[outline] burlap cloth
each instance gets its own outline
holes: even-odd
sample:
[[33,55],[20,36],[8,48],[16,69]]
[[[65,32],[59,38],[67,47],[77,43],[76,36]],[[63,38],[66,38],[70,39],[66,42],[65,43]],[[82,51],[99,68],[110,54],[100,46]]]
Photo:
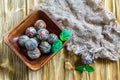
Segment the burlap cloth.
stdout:
[[80,55],[85,53],[86,52],[90,53],[91,54],[93,59],[100,58],[106,58],[115,61],[119,59],[120,57],[120,27],[116,19],[112,13],[104,9],[104,8],[99,1],[100,0],[45,0],[41,5],[40,3],[40,7],[47,11],[53,18],[61,24],[59,25],[63,28],[66,28],[72,31],[73,33],[73,35],[68,44],[67,42],[67,50],[72,51],[77,55]]

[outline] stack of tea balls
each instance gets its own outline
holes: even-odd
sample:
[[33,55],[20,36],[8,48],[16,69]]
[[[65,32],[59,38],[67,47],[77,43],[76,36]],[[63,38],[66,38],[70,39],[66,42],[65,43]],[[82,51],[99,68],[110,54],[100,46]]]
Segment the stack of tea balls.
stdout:
[[51,47],[52,43],[56,40],[58,40],[58,36],[57,35],[53,33],[49,33],[49,32],[46,28],[46,23],[42,20],[37,20],[34,25],[35,26],[28,27],[25,32],[25,34],[19,37],[18,42],[20,46],[27,49],[27,55],[32,59],[36,59],[40,57],[42,53],[43,54],[46,54],[50,53],[51,49]]

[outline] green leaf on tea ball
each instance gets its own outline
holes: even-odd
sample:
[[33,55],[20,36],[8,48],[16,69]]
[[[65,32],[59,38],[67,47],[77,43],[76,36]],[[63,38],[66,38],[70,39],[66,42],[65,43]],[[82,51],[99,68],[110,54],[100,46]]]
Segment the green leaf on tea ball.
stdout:
[[86,71],[91,72],[95,71],[94,70],[94,68],[93,67],[88,65],[89,66],[85,66],[86,70]]
[[75,69],[75,70],[80,71],[86,71],[86,67],[84,66],[77,66]]
[[67,29],[63,29],[61,33],[60,34],[60,38],[62,41],[66,41],[67,40],[72,36],[72,32],[71,31]]
[[52,47],[52,51],[53,53],[59,51],[62,47],[62,41],[61,40],[57,40],[53,42]]

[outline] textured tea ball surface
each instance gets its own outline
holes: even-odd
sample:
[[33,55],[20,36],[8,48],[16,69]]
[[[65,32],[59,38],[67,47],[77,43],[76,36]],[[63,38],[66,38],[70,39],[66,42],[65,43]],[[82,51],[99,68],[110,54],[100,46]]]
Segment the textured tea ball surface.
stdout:
[[38,45],[37,41],[33,38],[32,38],[28,40],[27,40],[25,44],[26,49],[29,50],[33,50],[38,47]]
[[29,41],[29,37],[25,35],[23,35],[19,37],[18,42],[20,46],[25,47],[25,43],[28,39]]
[[38,30],[45,28],[46,28],[46,23],[42,20],[37,20],[34,25],[35,29]]
[[83,55],[82,53],[81,59],[82,63],[87,65],[92,63],[92,58],[90,54],[86,53],[84,53]]
[[55,40],[58,40],[58,36],[56,34],[52,33],[51,34],[50,33],[48,37],[48,41],[51,45]]
[[32,59],[36,59],[40,57],[41,55],[41,53],[39,49],[37,48],[35,48],[35,49],[27,52],[28,56]]
[[42,41],[36,37],[33,38],[37,41],[38,44]]
[[39,46],[40,51],[44,54],[45,54],[49,53],[51,49],[51,45],[47,42],[46,41],[42,41],[40,45]]
[[37,33],[37,38],[41,40],[47,40],[49,35],[49,34],[48,30],[44,29],[40,29]]
[[34,27],[29,27],[28,29],[27,27],[25,34],[30,37],[31,37],[31,38],[35,36],[37,32],[36,31]]

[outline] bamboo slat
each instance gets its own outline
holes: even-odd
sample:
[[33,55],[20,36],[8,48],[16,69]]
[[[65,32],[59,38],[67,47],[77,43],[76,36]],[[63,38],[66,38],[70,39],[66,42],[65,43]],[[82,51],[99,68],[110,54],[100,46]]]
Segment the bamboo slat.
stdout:
[[28,70],[27,68],[19,58],[4,44],[3,39],[4,34],[13,27],[21,20],[26,16],[26,1],[24,0],[1,0],[0,5],[0,80],[28,80],[27,78]]

